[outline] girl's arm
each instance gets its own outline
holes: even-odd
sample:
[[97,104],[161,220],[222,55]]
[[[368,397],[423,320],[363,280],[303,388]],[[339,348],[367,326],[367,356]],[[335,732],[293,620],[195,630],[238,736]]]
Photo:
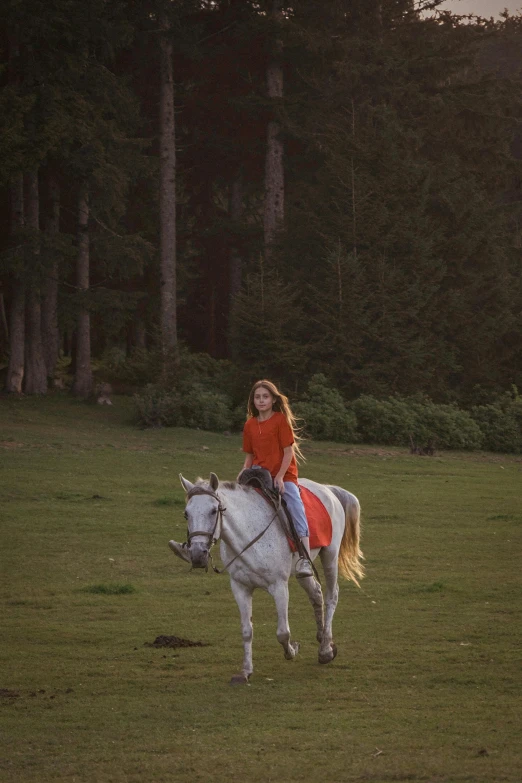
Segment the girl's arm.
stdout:
[[[248,452],[245,456],[244,464],[242,470],[243,470],[247,469],[251,467],[253,463],[253,454]],[[242,472],[241,470],[240,473]]]
[[284,492],[284,485],[283,478],[292,460],[293,456],[293,443],[292,445],[285,447],[283,451],[283,457],[281,465],[279,470],[277,474],[274,479],[274,483],[281,493],[282,495]]

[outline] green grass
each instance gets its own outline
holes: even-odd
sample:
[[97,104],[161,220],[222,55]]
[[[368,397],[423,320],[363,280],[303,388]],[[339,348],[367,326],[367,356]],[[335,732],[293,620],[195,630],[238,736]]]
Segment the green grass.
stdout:
[[[123,783],[252,780],[457,783],[461,781],[521,783],[520,703],[522,463],[518,458],[482,453],[413,457],[403,450],[309,443],[303,475],[351,489],[362,503],[367,574],[360,590],[343,581],[334,626],[339,655],[330,666],[318,666],[312,614],[305,595],[295,582],[291,585],[290,619],[293,637],[302,641],[298,659],[287,663],[275,638],[275,612],[270,597],[258,592],[254,599],[254,674],[250,687],[229,688],[228,680],[239,668],[242,652],[238,615],[226,576],[192,572],[167,549],[168,538],[184,539],[183,498],[178,472],[191,480],[212,470],[225,480],[235,477],[242,462],[239,437],[184,430],[142,431],[132,426],[130,401],[117,398],[113,407],[89,406],[57,394],[44,400],[0,398],[0,490],[2,539],[0,599],[3,620],[0,653],[0,728],[4,740],[0,776],[3,783],[62,781]],[[204,646],[172,649],[147,647],[161,634],[204,642]]]

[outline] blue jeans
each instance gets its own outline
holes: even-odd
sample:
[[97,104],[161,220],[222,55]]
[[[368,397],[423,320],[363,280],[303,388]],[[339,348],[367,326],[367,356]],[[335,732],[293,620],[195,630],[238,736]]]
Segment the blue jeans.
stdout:
[[286,503],[294,522],[297,533],[300,538],[309,536],[309,531],[304,507],[298,487],[294,482],[284,482],[285,491],[282,496]]

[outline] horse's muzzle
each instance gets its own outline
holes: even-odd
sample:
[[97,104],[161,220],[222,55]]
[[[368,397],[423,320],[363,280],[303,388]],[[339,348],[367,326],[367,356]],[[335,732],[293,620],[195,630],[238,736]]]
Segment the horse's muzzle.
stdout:
[[209,558],[209,551],[207,546],[203,544],[193,542],[190,547],[189,552],[193,569],[194,568],[208,568]]

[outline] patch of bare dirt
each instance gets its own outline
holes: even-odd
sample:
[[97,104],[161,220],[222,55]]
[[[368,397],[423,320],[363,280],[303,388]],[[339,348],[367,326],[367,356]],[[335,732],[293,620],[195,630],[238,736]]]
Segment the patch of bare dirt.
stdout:
[[146,647],[162,648],[199,647],[206,646],[202,641],[193,641],[175,636],[171,635],[160,635],[151,643],[145,643]]
[[55,699],[57,695],[74,693],[72,688],[68,688],[62,691],[48,692],[44,689],[40,689],[37,691],[29,691],[24,694],[19,691],[5,688],[0,688],[0,699],[5,699],[12,704],[16,699],[26,697],[28,696],[32,698],[38,697],[43,698],[47,698],[51,700]]
[[20,442],[10,441],[0,441],[0,447],[7,448],[15,448],[22,447],[25,445],[24,444]]
[[4,688],[0,688],[0,698],[5,699],[15,699],[20,697],[21,696],[20,692]]

